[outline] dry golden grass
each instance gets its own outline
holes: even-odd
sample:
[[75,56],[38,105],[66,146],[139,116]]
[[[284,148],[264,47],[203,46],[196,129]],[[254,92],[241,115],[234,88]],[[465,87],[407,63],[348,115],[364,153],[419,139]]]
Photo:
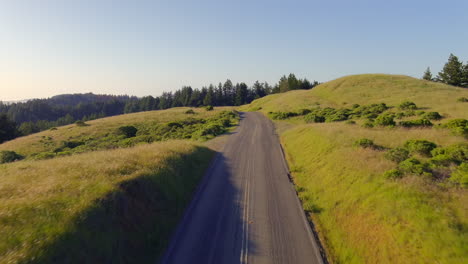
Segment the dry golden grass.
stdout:
[[[213,152],[205,147],[186,141],[171,141],[144,145],[132,148],[93,152],[41,161],[22,161],[0,166],[0,263],[16,263],[20,261],[42,262],[46,263],[55,257],[64,262],[68,261],[87,263],[104,261],[119,262],[124,259],[128,261],[155,261],[167,241],[169,235],[198,181],[203,174],[212,156]],[[128,116],[116,117],[126,123]],[[100,121],[90,122],[96,126]],[[112,230],[102,231],[112,226]],[[142,247],[133,248],[141,243]],[[158,211],[154,208],[166,208]]]

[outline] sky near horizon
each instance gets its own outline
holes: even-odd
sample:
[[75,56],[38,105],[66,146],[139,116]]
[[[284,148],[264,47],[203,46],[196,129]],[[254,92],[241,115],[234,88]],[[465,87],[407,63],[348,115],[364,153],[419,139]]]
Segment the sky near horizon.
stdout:
[[235,82],[245,82],[250,85],[257,80],[276,83],[282,75],[292,72],[299,77],[323,82],[346,75],[364,73],[379,73],[402,74],[419,78],[429,65],[435,75],[442,67],[451,52],[464,62],[468,61],[468,1],[398,0],[311,1],[239,0],[235,1],[209,0],[190,1],[49,0],[0,0],[0,101],[50,97],[57,94],[91,92],[96,93],[158,96],[164,91],[171,91],[187,85],[197,88],[229,79]]

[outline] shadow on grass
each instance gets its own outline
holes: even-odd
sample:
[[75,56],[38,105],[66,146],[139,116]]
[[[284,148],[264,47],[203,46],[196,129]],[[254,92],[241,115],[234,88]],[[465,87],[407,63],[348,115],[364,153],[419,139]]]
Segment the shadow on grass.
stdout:
[[119,185],[117,190],[94,202],[94,206],[84,211],[73,220],[73,226],[68,228],[70,231],[61,235],[53,240],[50,244],[34,250],[33,259],[25,260],[20,263],[153,263],[159,257],[166,246],[171,234],[181,217],[192,196],[193,192],[206,170],[214,152],[206,147],[197,147],[192,153],[167,160],[164,168],[156,170],[154,174],[143,175],[134,179],[123,182]]

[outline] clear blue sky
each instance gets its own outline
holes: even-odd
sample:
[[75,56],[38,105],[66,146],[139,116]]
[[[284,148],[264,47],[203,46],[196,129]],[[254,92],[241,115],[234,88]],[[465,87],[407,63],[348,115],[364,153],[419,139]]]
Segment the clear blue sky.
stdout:
[[451,52],[464,61],[468,61],[468,1],[371,0],[335,1],[243,1],[188,1],[48,0],[0,1],[0,101],[50,96],[62,93],[86,92],[139,95],[156,95],[188,85],[197,87],[229,78],[235,82],[246,82],[250,85],[256,80],[275,83],[281,75],[293,72],[300,77],[306,77],[311,80],[326,81],[345,75],[361,73],[391,73],[420,77],[427,66],[431,66],[434,72],[439,71]]

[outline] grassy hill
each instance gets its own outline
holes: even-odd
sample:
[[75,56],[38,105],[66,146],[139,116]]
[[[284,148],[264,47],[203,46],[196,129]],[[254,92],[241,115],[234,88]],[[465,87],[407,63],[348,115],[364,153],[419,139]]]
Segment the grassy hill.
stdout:
[[[95,120],[83,125],[70,125],[16,139],[0,145],[0,150],[16,151],[26,159],[0,165],[0,248],[0,263],[148,263],[156,261],[164,248],[172,231],[215,152],[201,142],[227,131],[237,120],[236,116],[226,111],[231,108],[216,108],[213,112],[195,108],[193,114],[187,107],[167,110],[137,113]],[[122,127],[134,126],[137,130],[134,136],[122,135],[120,129]]]
[[[318,86],[311,90],[294,91],[264,97],[243,108],[247,110],[258,110],[275,119],[287,157],[299,196],[306,211],[316,224],[322,241],[325,245],[333,263],[464,263],[468,261],[468,192],[460,178],[468,179],[467,170],[468,147],[466,137],[466,122],[463,129],[443,128],[452,119],[468,119],[468,104],[457,100],[461,97],[468,97],[468,90],[402,76],[375,74],[344,77]],[[422,142],[408,140],[428,140],[421,145],[432,147],[431,142],[438,146],[431,154],[413,146]],[[405,101],[411,101],[417,105],[400,109],[399,105]],[[438,112],[443,119],[430,119],[429,112]],[[428,120],[432,125],[421,125],[422,118]],[[395,153],[403,157],[396,161]]]

